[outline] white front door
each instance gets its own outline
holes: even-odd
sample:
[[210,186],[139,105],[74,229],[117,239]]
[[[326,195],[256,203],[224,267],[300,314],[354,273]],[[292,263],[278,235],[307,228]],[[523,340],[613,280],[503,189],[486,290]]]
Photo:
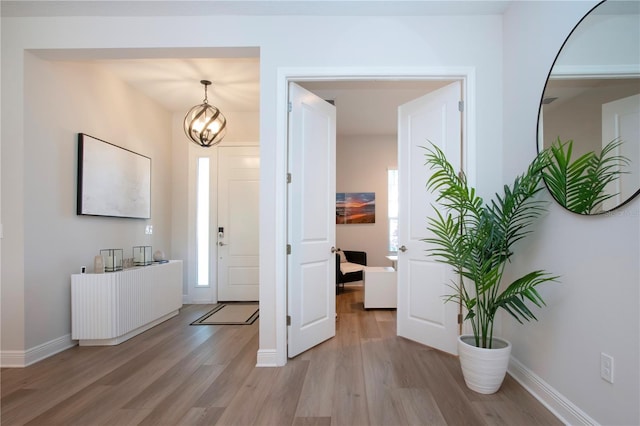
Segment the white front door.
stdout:
[[451,267],[434,261],[425,251],[428,247],[422,240],[430,235],[427,230],[427,217],[432,215],[436,197],[424,188],[431,170],[425,164],[425,147],[432,143],[442,149],[453,166],[459,170],[461,162],[461,113],[458,108],[461,97],[461,82],[456,82],[398,107],[398,142],[399,198],[398,261],[398,292],[397,331],[398,335],[452,354],[457,354],[457,340],[458,330],[457,317],[459,310],[457,303],[444,303],[443,296],[450,293],[449,283],[456,278]]
[[627,172],[622,174],[605,190],[609,193],[619,194],[604,202],[604,210],[609,210],[617,206],[622,202],[629,199],[640,187],[640,94],[616,100],[602,105],[602,146],[617,138],[623,142],[615,154],[625,156],[630,162],[629,166],[623,170]]
[[288,165],[290,180],[288,187],[288,243],[290,247],[288,258],[287,299],[290,322],[288,329],[288,356],[293,357],[335,335],[335,256],[332,250],[335,244],[335,168],[336,114],[334,106],[296,84],[290,82],[289,91],[290,112],[289,116]]
[[217,226],[213,231],[217,237],[217,277],[218,301],[257,301],[259,297],[259,186],[260,160],[258,147],[220,147],[218,158],[218,203]]

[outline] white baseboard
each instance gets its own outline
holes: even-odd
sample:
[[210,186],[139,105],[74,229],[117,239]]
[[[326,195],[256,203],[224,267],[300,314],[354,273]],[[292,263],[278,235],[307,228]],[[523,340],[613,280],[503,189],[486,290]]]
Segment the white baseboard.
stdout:
[[0,354],[0,366],[3,368],[22,368],[33,364],[43,359],[47,358],[67,349],[77,345],[77,341],[71,340],[71,334],[65,335],[24,351],[2,351]]
[[589,426],[598,425],[598,423],[565,397],[516,359],[511,357],[508,369],[509,374],[517,381],[531,394],[564,423],[568,425],[587,425]]
[[282,366],[278,363],[277,350],[258,350],[257,355],[257,362],[256,367],[277,367]]

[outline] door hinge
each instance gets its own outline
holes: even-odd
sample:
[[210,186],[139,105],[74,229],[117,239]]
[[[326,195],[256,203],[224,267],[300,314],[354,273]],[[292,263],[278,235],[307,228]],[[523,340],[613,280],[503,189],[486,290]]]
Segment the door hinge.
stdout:
[[292,179],[291,173],[287,173],[287,182],[288,184],[291,183]]
[[288,112],[292,112],[292,104],[289,100],[288,105]]
[[457,322],[458,324],[462,324],[463,320],[463,318],[462,314],[458,314],[457,318]]
[[286,249],[287,255],[290,255],[292,250],[291,247],[291,245],[289,244],[287,244],[287,248]]
[[465,111],[464,110],[464,101],[459,101],[458,104],[458,110],[461,112]]
[[291,324],[291,316],[289,315],[288,314],[286,318],[287,326],[290,326]]

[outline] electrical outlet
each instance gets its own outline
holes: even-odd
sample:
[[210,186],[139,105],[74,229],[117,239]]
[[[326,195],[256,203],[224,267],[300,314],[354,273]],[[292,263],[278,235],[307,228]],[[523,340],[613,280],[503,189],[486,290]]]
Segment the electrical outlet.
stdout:
[[601,353],[600,373],[602,379],[610,383],[614,383],[614,361],[613,357],[604,353]]

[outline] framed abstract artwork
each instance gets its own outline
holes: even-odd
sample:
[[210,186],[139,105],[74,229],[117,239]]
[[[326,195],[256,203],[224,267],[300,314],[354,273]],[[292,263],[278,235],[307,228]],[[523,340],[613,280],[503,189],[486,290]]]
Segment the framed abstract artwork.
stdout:
[[151,207],[151,162],[150,158],[83,133],[78,133],[78,140],[77,209],[77,215],[85,215],[149,219]]

